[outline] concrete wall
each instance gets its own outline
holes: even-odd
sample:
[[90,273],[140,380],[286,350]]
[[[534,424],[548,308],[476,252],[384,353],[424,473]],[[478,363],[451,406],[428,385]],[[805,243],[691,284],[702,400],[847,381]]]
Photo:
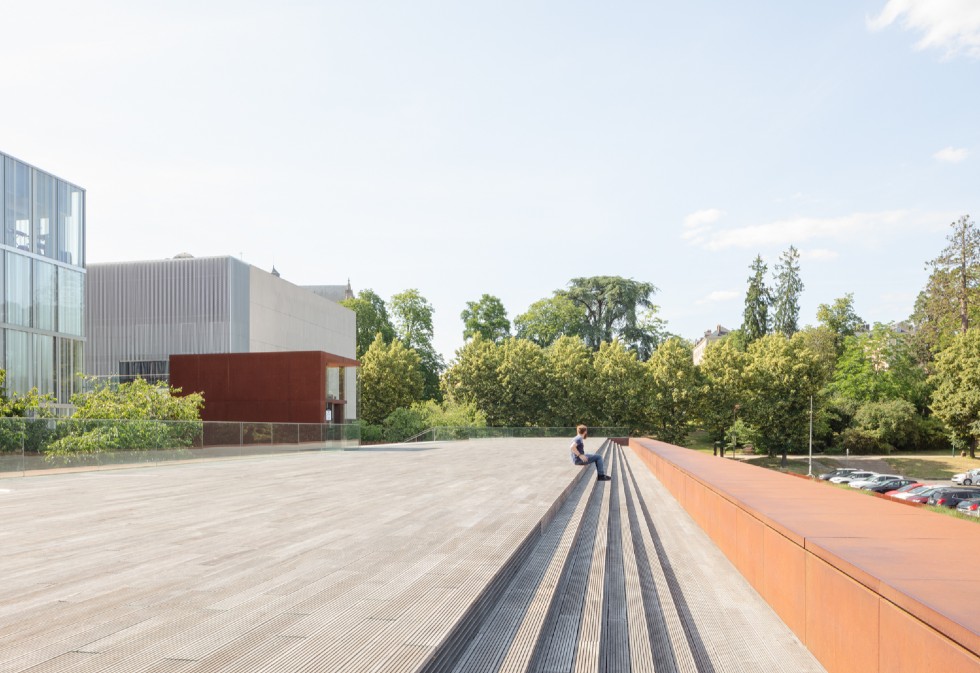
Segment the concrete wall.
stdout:
[[[305,351],[310,350],[323,351],[351,359],[356,357],[356,323],[353,311],[255,267],[251,267],[249,281],[249,348],[250,352]],[[348,419],[356,418],[357,400],[356,368],[345,368],[345,384]]]
[[980,672],[980,576],[976,570],[980,552],[980,532],[977,525],[917,508],[646,439],[631,439],[628,444],[830,673],[885,673],[935,671]]

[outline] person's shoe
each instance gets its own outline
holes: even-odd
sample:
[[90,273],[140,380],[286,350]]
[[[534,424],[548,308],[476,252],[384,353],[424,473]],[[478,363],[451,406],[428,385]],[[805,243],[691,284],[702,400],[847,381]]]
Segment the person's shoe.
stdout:
[[611,481],[611,477],[608,475],[600,475],[597,477],[597,481]]

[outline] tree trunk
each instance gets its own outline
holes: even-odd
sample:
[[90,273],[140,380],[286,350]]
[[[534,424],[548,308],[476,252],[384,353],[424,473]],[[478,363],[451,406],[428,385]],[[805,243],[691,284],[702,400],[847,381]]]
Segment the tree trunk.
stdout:
[[969,445],[969,452],[971,460],[976,458],[976,450],[978,439],[974,434],[971,438]]

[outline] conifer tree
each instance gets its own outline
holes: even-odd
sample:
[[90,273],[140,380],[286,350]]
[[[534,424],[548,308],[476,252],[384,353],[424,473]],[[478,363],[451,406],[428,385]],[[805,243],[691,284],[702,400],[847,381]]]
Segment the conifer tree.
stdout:
[[770,293],[765,284],[765,277],[767,266],[762,259],[760,254],[755,259],[750,266],[752,273],[748,280],[749,285],[746,295],[743,316],[742,330],[746,337],[747,342],[751,342],[769,333],[769,317],[768,312],[771,300]]
[[774,290],[772,294],[773,311],[772,329],[774,333],[781,333],[788,337],[799,331],[798,321],[799,315],[799,298],[804,288],[800,275],[799,253],[793,245],[781,255],[779,263],[775,267],[776,276]]

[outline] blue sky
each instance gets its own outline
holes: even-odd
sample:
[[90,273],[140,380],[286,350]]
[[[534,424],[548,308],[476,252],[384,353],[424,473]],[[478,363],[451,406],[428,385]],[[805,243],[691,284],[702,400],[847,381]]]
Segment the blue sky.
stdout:
[[351,283],[386,297],[414,286],[435,306],[435,345],[449,359],[462,342],[460,310],[485,292],[500,297],[512,318],[576,276],[615,274],[653,283],[668,330],[692,339],[717,324],[739,327],[750,262],[759,253],[771,267],[791,244],[802,252],[801,323],[814,323],[816,307],[853,291],[857,312],[870,322],[906,319],[927,276],[923,263],[943,249],[949,222],[980,207],[980,4],[973,0],[830,0],[820,3],[750,2],[451,2],[447,0],[336,2],[170,2],[161,6],[112,0],[81,3],[39,0],[0,8],[6,35],[0,43],[0,149],[87,188],[89,262],[231,254],[299,284]]

